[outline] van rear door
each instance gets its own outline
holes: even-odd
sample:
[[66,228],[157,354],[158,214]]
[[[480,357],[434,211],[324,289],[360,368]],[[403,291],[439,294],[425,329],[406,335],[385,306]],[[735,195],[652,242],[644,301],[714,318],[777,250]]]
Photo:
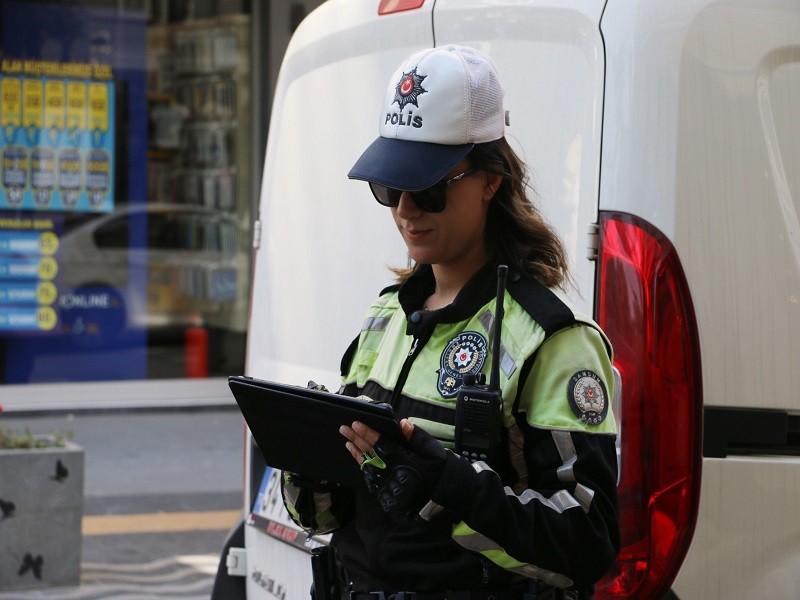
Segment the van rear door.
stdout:
[[366,183],[348,180],[347,173],[361,153],[377,136],[379,113],[388,75],[410,52],[433,45],[430,1],[416,9],[378,17],[375,2],[344,2],[336,0],[324,3],[303,22],[291,40],[280,71],[274,100],[260,202],[261,240],[256,259],[250,330],[259,334],[248,341],[248,374],[303,385],[311,378],[331,388],[338,387],[339,358],[359,329],[364,311],[381,289],[393,281],[387,265],[406,266],[406,250],[387,210],[374,201]]
[[496,61],[505,90],[505,108],[510,111],[510,124],[505,135],[529,166],[535,202],[562,236],[569,254],[576,289],[569,292],[570,300],[586,315],[593,313],[595,263],[587,259],[587,246],[594,246],[594,237],[589,234],[597,220],[605,57],[599,23],[605,0],[586,2],[563,0],[544,3],[492,2],[490,6],[479,0],[437,0],[434,15],[435,45],[458,43],[473,46],[489,54]]
[[[293,35],[283,61],[274,97],[259,209],[261,235],[256,240],[246,371],[249,376],[303,385],[311,378],[333,390],[338,387],[340,357],[359,330],[365,310],[383,287],[393,282],[386,265],[406,266],[408,253],[387,209],[376,203],[365,183],[348,180],[347,173],[360,154],[377,136],[380,108],[388,76],[405,57],[418,49],[433,46],[432,0],[427,0],[417,8],[378,16],[378,2],[329,0],[308,16]],[[309,548],[322,540],[306,541],[306,536],[291,523],[282,504],[277,472],[251,469],[244,498],[256,498],[252,506],[244,506],[249,517],[245,528],[247,599],[307,598],[312,580]],[[247,444],[247,465],[258,465],[257,449]]]

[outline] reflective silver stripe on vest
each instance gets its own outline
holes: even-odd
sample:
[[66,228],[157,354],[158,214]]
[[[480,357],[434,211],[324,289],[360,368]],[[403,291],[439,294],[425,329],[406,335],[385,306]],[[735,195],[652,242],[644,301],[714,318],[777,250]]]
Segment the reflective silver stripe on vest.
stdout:
[[435,516],[444,510],[443,507],[432,500],[430,500],[418,513],[420,517],[426,521],[428,521]]
[[557,473],[560,481],[567,483],[575,482],[576,481],[573,469],[574,464],[577,459],[577,454],[570,433],[565,431],[555,431],[554,429],[551,433],[563,464],[558,468]]
[[[503,371],[507,378],[510,378],[516,370],[516,366],[515,362],[501,342],[499,355],[500,357],[500,361],[499,368]],[[481,316],[479,320],[486,330],[487,334],[491,334],[491,331],[494,320],[494,316],[490,311],[486,311]]]
[[384,331],[387,327],[390,319],[386,317],[367,317],[362,327],[362,331]]
[[560,490],[552,495],[550,498],[545,498],[542,494],[530,489],[526,489],[521,495],[516,495],[510,487],[505,487],[506,494],[517,497],[523,505],[527,504],[533,500],[537,500],[544,505],[560,514],[572,508],[577,508],[582,506],[567,490]]
[[486,462],[482,461],[477,461],[472,463],[472,466],[476,473],[480,473],[485,471],[489,471],[493,472],[493,470]]
[[[573,585],[573,581],[565,575],[546,570],[531,564],[527,564],[515,566],[501,566],[507,570],[516,573],[528,578],[538,579],[549,585],[562,588],[567,588]],[[455,541],[468,550],[480,553],[492,551],[498,551],[505,555],[509,556],[503,548],[494,541],[479,533],[476,532],[470,535],[454,537]],[[561,512],[572,506],[562,506],[567,500],[563,496],[554,500],[555,496],[548,500],[541,495],[531,490],[526,490],[527,494],[523,494],[526,498],[517,496],[524,505],[535,498]],[[478,461],[472,464],[473,469],[478,473],[493,470],[483,461]],[[514,496],[514,492],[510,488],[505,487],[506,494]],[[567,493],[562,491],[555,495],[562,494],[571,498]],[[561,510],[557,509],[561,505]]]
[[[562,460],[562,464],[557,470],[559,480],[565,483],[572,483],[577,481],[574,472],[574,465],[577,459],[577,453],[570,432],[564,431],[552,431],[551,434],[560,456]],[[594,495],[594,491],[579,483],[577,483],[573,496],[585,512],[589,512],[592,500]]]
[[577,483],[575,490],[574,495],[577,500],[583,508],[588,514],[594,494],[593,490],[579,483]]

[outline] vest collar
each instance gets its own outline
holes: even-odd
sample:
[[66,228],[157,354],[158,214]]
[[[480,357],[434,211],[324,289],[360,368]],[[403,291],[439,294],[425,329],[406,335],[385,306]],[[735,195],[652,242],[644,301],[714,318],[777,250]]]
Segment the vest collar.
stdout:
[[398,299],[408,320],[407,333],[416,337],[425,329],[439,323],[454,323],[470,318],[496,294],[495,267],[490,263],[485,263],[467,282],[451,304],[436,310],[428,311],[420,310],[425,301],[435,290],[435,282],[431,265],[420,265],[414,273],[398,290]]

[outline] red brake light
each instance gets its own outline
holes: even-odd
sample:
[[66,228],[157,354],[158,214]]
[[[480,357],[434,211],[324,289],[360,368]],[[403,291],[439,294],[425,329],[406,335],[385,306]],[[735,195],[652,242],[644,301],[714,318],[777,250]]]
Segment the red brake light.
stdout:
[[694,531],[699,497],[701,466],[702,399],[699,345],[693,307],[685,277],[676,253],[668,239],[651,225],[628,214],[600,213],[601,236],[596,317],[614,345],[615,365],[621,376],[621,475],[618,489],[622,548],[613,569],[596,587],[600,599],[659,598],[670,588],[685,556]]
[[378,12],[379,15],[383,15],[410,10],[418,9],[423,5],[425,0],[381,0],[379,5]]

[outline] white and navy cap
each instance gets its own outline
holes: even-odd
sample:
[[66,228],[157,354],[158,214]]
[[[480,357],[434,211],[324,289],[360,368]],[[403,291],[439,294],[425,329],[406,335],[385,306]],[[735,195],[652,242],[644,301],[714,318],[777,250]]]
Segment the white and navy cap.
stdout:
[[423,190],[441,180],[477,144],[496,140],[504,136],[505,116],[503,105],[503,91],[495,64],[486,54],[469,47],[454,44],[417,52],[408,57],[390,78],[380,118],[379,137],[366,149],[348,174],[348,178],[368,181],[407,191]]

